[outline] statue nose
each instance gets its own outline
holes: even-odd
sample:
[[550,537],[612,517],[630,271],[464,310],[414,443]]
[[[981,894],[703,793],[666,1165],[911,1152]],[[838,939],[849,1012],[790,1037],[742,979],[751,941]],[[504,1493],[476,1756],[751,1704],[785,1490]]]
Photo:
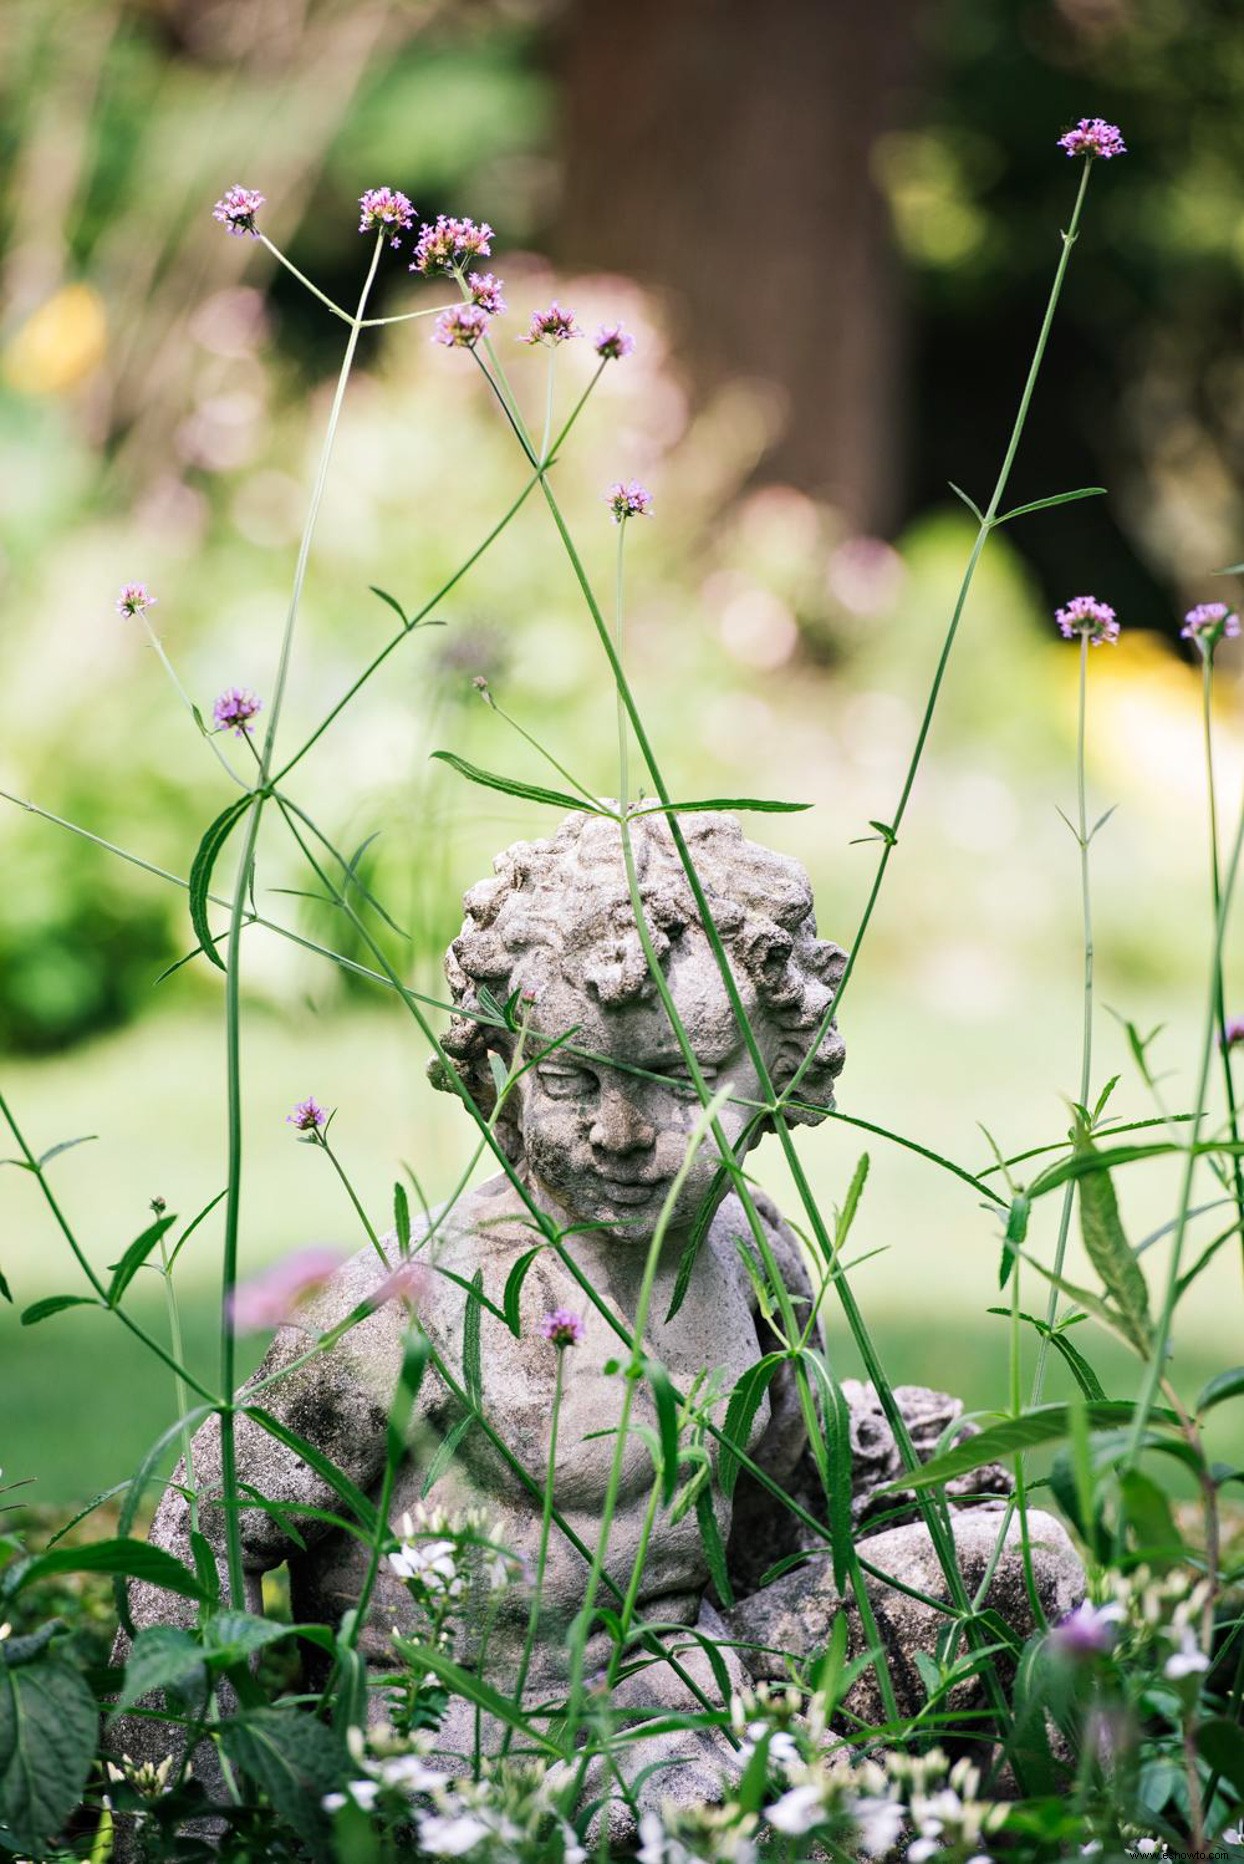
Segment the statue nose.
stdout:
[[589,1132],[590,1143],[596,1148],[613,1153],[622,1153],[650,1149],[655,1143],[655,1128],[625,1092],[610,1089],[606,1086],[602,1088],[596,1114]]

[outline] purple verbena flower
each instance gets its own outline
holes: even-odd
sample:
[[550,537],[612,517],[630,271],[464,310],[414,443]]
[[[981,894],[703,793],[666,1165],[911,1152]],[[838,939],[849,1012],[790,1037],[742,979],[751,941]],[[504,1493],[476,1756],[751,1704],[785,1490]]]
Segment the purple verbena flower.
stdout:
[[432,1282],[431,1272],[424,1263],[407,1259],[400,1262],[382,1278],[367,1296],[369,1307],[376,1309],[394,1300],[400,1300],[409,1306],[416,1307],[425,1301],[431,1292]]
[[624,331],[620,323],[609,325],[602,325],[597,331],[593,344],[594,351],[603,361],[612,360],[619,360],[633,353],[635,345],[633,337]]
[[1225,1021],[1219,1038],[1221,1047],[1230,1048],[1244,1044],[1244,1018],[1230,1018]]
[[1066,605],[1056,611],[1055,620],[1064,637],[1068,639],[1083,636],[1092,644],[1114,644],[1118,639],[1120,628],[1113,608],[1090,595],[1073,597]]
[[624,484],[619,482],[611,486],[606,496],[614,522],[621,523],[631,517],[651,515],[653,502],[652,495],[637,481],[633,480]]
[[150,607],[156,604],[158,598],[150,592],[145,584],[140,582],[132,582],[121,586],[115,605],[118,614],[128,617],[143,616]]
[[421,226],[413,260],[409,269],[426,275],[438,271],[451,272],[471,258],[490,256],[493,230],[487,223],[476,224],[468,218],[439,215],[434,225],[425,223]]
[[262,708],[262,701],[247,689],[232,688],[220,695],[214,703],[213,716],[217,730],[231,729],[240,737],[252,730],[251,722]]
[[1048,1644],[1064,1657],[1079,1660],[1107,1653],[1113,1646],[1116,1635],[1116,1625],[1123,1609],[1115,1603],[1098,1607],[1085,1600],[1072,1612],[1059,1621],[1048,1634]]
[[508,307],[502,295],[502,282],[490,273],[484,274],[472,272],[467,281],[472,303],[490,316],[502,315]]
[[585,1326],[581,1319],[566,1308],[558,1307],[546,1314],[539,1323],[539,1330],[543,1338],[560,1350],[581,1343],[585,1333]]
[[1216,602],[1197,605],[1186,614],[1181,636],[1196,641],[1203,652],[1210,652],[1222,638],[1237,638],[1241,631],[1240,616],[1228,610],[1226,604]]
[[327,1124],[329,1115],[312,1096],[307,1099],[296,1104],[291,1113],[286,1116],[286,1123],[294,1125],[296,1129],[302,1132],[321,1132]]
[[238,1332],[249,1333],[267,1330],[291,1322],[300,1303],[324,1287],[341,1267],[341,1257],[326,1248],[311,1247],[293,1253],[252,1279],[234,1287],[230,1295],[229,1310],[233,1326]]
[[236,185],[229,187],[213,209],[213,217],[224,225],[231,235],[242,236],[248,233],[255,238],[260,237],[254,218],[266,198],[261,192]]
[[399,234],[412,226],[416,212],[409,198],[402,192],[386,187],[366,190],[360,198],[360,234],[375,230],[390,232],[390,247],[397,248],[400,244]]
[[553,345],[583,334],[575,323],[573,310],[563,309],[555,299],[546,309],[533,313],[528,332],[517,340],[532,345],[546,343]]
[[1082,155],[1092,158],[1097,157],[1106,160],[1128,153],[1119,128],[1099,118],[1085,119],[1058,139],[1058,145],[1070,158]]
[[441,313],[436,322],[432,341],[450,347],[474,348],[487,331],[490,322],[485,311],[475,304],[457,304]]

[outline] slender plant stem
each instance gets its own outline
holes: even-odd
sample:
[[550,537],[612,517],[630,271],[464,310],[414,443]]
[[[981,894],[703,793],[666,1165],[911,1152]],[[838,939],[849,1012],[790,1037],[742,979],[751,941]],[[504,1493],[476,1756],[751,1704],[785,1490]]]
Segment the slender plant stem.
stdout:
[[[626,818],[629,800],[628,741],[626,707],[620,686],[616,692],[619,786],[618,804],[622,819]],[[627,522],[624,516],[618,520],[618,538],[616,558],[615,617],[615,643],[619,665],[624,665],[624,552]]]
[[897,806],[885,836],[873,882],[834,998],[808,1048],[805,1060],[796,1071],[786,1092],[794,1093],[839,1009],[862,949],[915,783],[952,650],[979,560],[991,531],[1004,520],[998,514],[1026,423],[1073,247],[1077,237],[1093,161],[1086,158],[1069,227],[1062,237],[1062,250],[1007,448],[990,501],[981,519],[956,599]]
[[174,689],[200,735],[204,738],[223,769],[233,782],[243,788],[247,787],[245,781],[233,768],[216,741],[216,734],[207,731],[193,702],[188,695],[147,615],[142,612],[141,619],[150,643]]
[[[1209,825],[1211,886],[1212,904],[1216,922],[1221,907],[1221,884],[1219,838],[1213,744],[1213,646],[1202,646],[1203,671],[1202,692],[1202,712]],[[1232,1187],[1240,1230],[1242,1257],[1244,1261],[1244,1161],[1239,1153],[1240,1128],[1226,1015],[1224,981],[1220,971],[1218,998],[1218,1039],[1231,1140],[1236,1148],[1232,1155]]]
[[388,1271],[391,1265],[385,1248],[350,1180],[324,1134],[320,1134],[316,1142],[325,1153],[345,1190],[348,1198],[366,1234],[384,1269]]
[[[199,1532],[199,1511],[191,1433],[184,1420],[190,1408],[188,1388],[180,1372],[174,1372],[175,1397],[179,1416],[182,1421],[182,1451],[189,1493],[189,1517],[192,1532]],[[179,1366],[185,1359],[179,1309],[165,1239],[161,1236],[159,1246],[172,1354]]]
[[[1083,964],[1083,1007],[1079,1102],[1090,1119],[1089,1097],[1091,1093],[1094,947],[1092,930],[1085,760],[1086,740],[1088,633],[1082,629],[1080,639],[1076,771],[1077,791],[1077,837],[1079,846],[1082,916]],[[1075,1193],[1075,1181],[1069,1179],[1064,1189],[1054,1255],[1052,1276],[1062,1279]],[[1030,1401],[1034,1406],[1040,1402],[1051,1349],[1048,1332],[1041,1334]],[[1060,1291],[1056,1281],[1052,1281],[1047,1302],[1046,1326],[1054,1328]]]
[[[558,1429],[564,1388],[565,1347],[558,1347],[540,1533],[528,1620],[513,1693],[514,1706],[521,1708],[539,1623],[554,1507]],[[503,1759],[508,1752],[512,1738],[512,1726],[507,1726],[501,1751]]]
[[241,1207],[242,1147],[240,1004],[241,939],[252,882],[259,829],[269,781],[302,590],[346,388],[355,355],[363,313],[374,280],[384,237],[378,234],[341,365],[297,559],[252,807],[248,812],[232,902],[227,946],[225,1015],[228,1134],[228,1191],[225,1208],[221,1317],[221,1385],[224,1396],[220,1436],[227,1567],[231,1601],[236,1610],[245,1604],[240,1518],[237,1502],[236,1444],[232,1404],[236,1381],[236,1341],[231,1309],[237,1270]]

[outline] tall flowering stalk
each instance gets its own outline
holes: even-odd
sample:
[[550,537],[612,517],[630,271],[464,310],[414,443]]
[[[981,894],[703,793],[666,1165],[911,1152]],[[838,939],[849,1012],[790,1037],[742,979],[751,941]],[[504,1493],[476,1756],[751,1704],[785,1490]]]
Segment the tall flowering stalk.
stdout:
[[[1079,667],[1076,764],[1077,806],[1076,838],[1079,851],[1083,948],[1083,1001],[1079,1104],[1089,1119],[1092,1069],[1094,952],[1092,925],[1089,850],[1093,835],[1088,826],[1086,770],[1087,669],[1089,647],[1116,643],[1120,632],[1114,609],[1090,595],[1075,597],[1056,612],[1055,620],[1065,640],[1079,640]],[[1046,1327],[1054,1327],[1059,1297],[1058,1279],[1062,1278],[1075,1194],[1075,1180],[1069,1180],[1064,1189],[1052,1272],[1054,1277],[1047,1300]],[[1041,1336],[1032,1389],[1032,1404],[1040,1401],[1051,1348],[1048,1331]]]
[[221,1416],[221,1457],[228,1577],[232,1604],[240,1609],[244,1601],[240,1514],[238,1508],[233,1396],[236,1385],[236,1340],[232,1313],[239,1244],[243,1150],[242,1137],[240,1008],[241,938],[247,916],[260,825],[267,796],[302,591],[341,412],[367,305],[388,231],[382,224],[376,233],[370,261],[343,356],[297,557],[263,744],[234,885],[227,943],[225,1007],[228,1151],[228,1178],[224,1230],[220,1378],[224,1406]]
[[[1199,604],[1187,613],[1180,635],[1195,642],[1202,664],[1202,717],[1209,823],[1211,899],[1216,921],[1222,904],[1222,884],[1213,736],[1214,651],[1223,639],[1238,638],[1241,630],[1239,617],[1222,603]],[[1237,1149],[1232,1156],[1233,1191],[1241,1230],[1241,1246],[1244,1250],[1244,1165],[1239,1152],[1240,1129],[1232,1059],[1236,1027],[1227,1021],[1223,983],[1220,975],[1218,1001],[1218,1038],[1231,1140]]]

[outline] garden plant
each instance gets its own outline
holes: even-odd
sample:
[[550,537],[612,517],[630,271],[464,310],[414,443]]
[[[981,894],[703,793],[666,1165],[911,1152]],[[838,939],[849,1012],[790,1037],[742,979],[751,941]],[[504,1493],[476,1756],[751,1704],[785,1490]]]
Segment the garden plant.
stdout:
[[[596,589],[558,499],[580,416],[604,370],[625,368],[634,340],[617,322],[588,333],[557,299],[533,312],[518,341],[547,353],[544,406],[526,408],[504,367],[508,311],[487,224],[442,215],[426,225],[396,188],[370,188],[359,201],[366,273],[353,311],[294,274],[346,335],[269,688],[232,687],[201,709],[164,655],[155,591],[134,580],[116,598],[123,624],[146,629],[179,699],[234,791],[171,886],[185,891],[193,964],[222,971],[228,1153],[221,1195],[186,1219],[155,1202],[149,1223],[103,1277],[56,1182],[64,1143],[0,1095],[15,1168],[31,1173],[81,1280],[21,1316],[52,1331],[65,1308],[90,1305],[138,1337],[167,1369],[179,1410],[129,1481],[36,1546],[14,1531],[0,1541],[0,1845],[17,1857],[579,1860],[637,1853],[644,1864],[773,1857],[946,1859],[1227,1855],[1244,1845],[1244,1542],[1233,1505],[1244,1471],[1210,1455],[1205,1420],[1244,1399],[1244,1365],[1185,1391],[1175,1348],[1182,1297],[1221,1251],[1244,1258],[1244,1173],[1223,955],[1244,840],[1244,809],[1219,808],[1213,739],[1215,651],[1240,625],[1225,602],[1201,602],[1183,624],[1203,671],[1207,823],[1204,1008],[1187,1104],[1168,1104],[1147,1036],[1126,1026],[1153,1117],[1121,1124],[1094,1063],[1093,843],[1109,822],[1090,808],[1086,771],[1093,663],[1121,628],[1107,600],[1070,594],[1053,621],[1080,662],[1074,838],[1082,888],[1083,1032],[1068,1132],[977,1170],[833,1105],[830,1085],[850,1041],[851,991],[905,826],[979,562],[995,530],[1103,490],[1077,487],[1008,508],[1007,492],[1090,193],[1126,147],[1114,125],[1087,118],[1060,138],[1074,188],[1048,301],[994,485],[977,500],[955,487],[977,525],[899,793],[868,827],[877,858],[858,924],[822,958],[797,1056],[780,1068],[707,855],[737,834],[725,819],[799,810],[762,794],[684,798],[668,777],[628,676],[625,567],[659,513],[637,480],[601,488],[600,522],[617,526],[614,584]],[[486,968],[451,970],[452,1002],[409,987],[396,918],[370,882],[365,848],[340,847],[298,799],[297,772],[397,655],[419,656],[446,597],[511,524],[543,525],[568,562],[617,707],[617,746],[577,771],[480,676],[478,700],[548,762],[544,786],[438,751],[463,783],[517,798],[540,834],[614,862],[669,1059],[628,1072],[679,1115],[677,1157],[646,1225],[629,1328],[598,1264],[644,1198],[632,1182],[617,1208],[561,1223],[520,1160],[513,1135],[538,1079],[551,1099],[641,1091],[552,989],[488,987]],[[361,333],[406,322],[477,379],[525,464],[522,490],[445,584],[410,603],[375,585],[393,634],[296,747],[280,730],[320,510]],[[354,1283],[335,1257],[308,1250],[251,1284],[240,1279],[246,933],[261,925],[394,998],[414,1022],[435,1079],[477,1129],[474,1158],[447,1204],[428,1209],[416,1174],[398,1178],[382,1213],[351,1178],[347,1119],[294,1085],[288,1122],[357,1225],[368,1276]],[[962,1186],[966,1218],[998,1235],[996,1306],[1009,1325],[1011,1378],[992,1411],[920,1444],[855,1287],[850,1228],[870,1173],[867,1153],[828,1209],[808,1183],[801,1129],[823,1119],[858,1125]],[[675,1534],[695,1544],[719,1612],[733,1604],[717,1509],[745,1477],[803,1538],[759,1576],[759,1588],[833,1580],[839,1602],[810,1650],[777,1650],[771,1681],[748,1681],[721,1616],[669,1628],[639,1613],[647,1560]],[[850,1412],[832,1350],[840,1326],[854,1343],[898,1459],[867,1530],[918,1520],[938,1583],[908,1590],[939,1624],[910,1701],[873,1617],[864,1532],[853,1515]],[[770,1348],[728,1378],[672,1370],[657,1345],[695,1294],[724,1194],[742,1232],[730,1241]],[[643,878],[657,848],[702,937],[739,1060],[714,1068],[671,979]],[[294,1553],[326,1530],[350,1543],[357,1594],[305,1620],[265,1609],[247,1550],[266,1535]],[[499,1509],[401,1503],[433,1390],[458,1406],[420,1479],[424,1496],[485,1448],[539,1528],[534,1549],[514,1546]],[[330,1390],[335,1352],[383,1329],[394,1375],[364,1422],[375,1449],[363,1482],[326,1419],[282,1394]],[[210,1384],[187,1366],[178,1317],[177,1264],[201,1226],[222,1225],[219,1369]],[[614,1408],[602,1447],[603,1502],[586,1532],[566,1492],[577,1367],[602,1339]],[[487,1162],[529,1239],[497,1290],[448,1244]],[[488,1402],[497,1328],[551,1387],[542,1462],[515,1453],[513,1420]],[[951,1499],[1000,1462],[1011,1472],[985,1572],[969,1584],[957,1554]],[[258,892],[269,838],[291,841],[305,866],[305,889],[349,950],[310,938]],[[1032,1522],[1053,1507],[1067,1525],[1087,1574],[1082,1602],[1051,1617]],[[1118,1209],[1115,1175],[1163,1156],[1179,1163],[1177,1201],[1129,1240]],[[790,1485],[755,1455],[757,1416],[781,1391],[807,1448],[813,1488]],[[746,1162],[761,1133],[772,1134],[799,1200],[781,1231]],[[367,314],[380,266],[405,263],[435,301],[380,320]],[[692,1744],[721,1763],[701,1793],[662,1801],[662,1755]],[[119,1638],[110,1661],[108,1613],[88,1625],[62,1581],[83,1572],[112,1578]],[[267,243],[262,193],[233,185],[214,208],[226,233]],[[1137,1362],[1133,1396],[1107,1395],[1091,1342],[1100,1331],[1122,1340]],[[405,1587],[415,1621],[376,1650],[368,1606],[381,1582]],[[993,1609],[988,1589],[1012,1546],[1027,1599],[1023,1627]],[[642,1492],[627,1574],[613,1573],[625,1473],[640,1469]],[[259,1379],[238,1389],[238,1335],[283,1328]],[[140,1529],[160,1491],[184,1525],[184,1558]],[[131,1307],[137,1277],[161,1277],[168,1329],[158,1337]],[[543,1639],[563,1644],[565,1687],[532,1707]],[[452,1364],[427,1320],[440,1281],[461,1329]],[[685,1699],[644,1709],[645,1672],[672,1662]],[[307,1474],[301,1497],[254,1481],[265,1460]],[[488,1664],[501,1620],[520,1627],[517,1665]],[[1074,1222],[1096,1279],[1083,1287],[1066,1272]],[[548,843],[510,854],[511,893]],[[443,1764],[445,1730],[466,1735],[466,1767]],[[1046,1396],[1055,1360],[1072,1375],[1070,1399]],[[499,908],[469,895],[467,933]],[[50,815],[44,833],[87,833]]]

